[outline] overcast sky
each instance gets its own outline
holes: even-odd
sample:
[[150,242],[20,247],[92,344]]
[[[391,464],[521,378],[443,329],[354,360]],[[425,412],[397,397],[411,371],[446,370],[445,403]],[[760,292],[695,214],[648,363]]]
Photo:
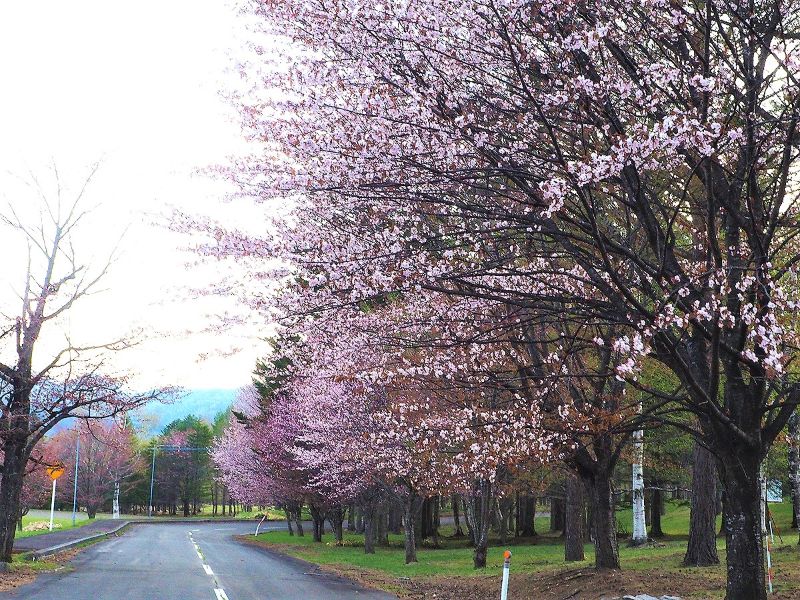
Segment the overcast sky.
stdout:
[[[265,332],[262,327],[251,327],[223,335],[184,335],[185,330],[203,330],[212,314],[239,310],[232,299],[187,300],[183,287],[202,287],[212,274],[185,266],[194,257],[182,251],[188,241],[158,225],[173,206],[226,219],[252,215],[253,207],[220,205],[226,186],[192,174],[198,168],[221,161],[242,144],[232,111],[217,92],[226,85],[231,55],[242,42],[242,22],[227,0],[143,0],[133,3],[76,0],[69,2],[8,2],[0,4],[0,171],[43,173],[52,160],[68,182],[78,183],[91,162],[102,159],[101,169],[90,191],[91,203],[101,203],[94,220],[102,232],[90,247],[97,265],[125,230],[120,254],[105,285],[108,289],[70,317],[71,334],[96,341],[137,326],[154,333],[146,343],[117,357],[116,368],[137,373],[136,385],[173,384],[192,388],[235,387],[248,382],[252,365],[264,346],[254,337]],[[4,295],[19,284],[19,272],[5,268],[0,277]],[[14,187],[0,188],[5,201],[18,201]],[[17,254],[11,262],[25,260]]]

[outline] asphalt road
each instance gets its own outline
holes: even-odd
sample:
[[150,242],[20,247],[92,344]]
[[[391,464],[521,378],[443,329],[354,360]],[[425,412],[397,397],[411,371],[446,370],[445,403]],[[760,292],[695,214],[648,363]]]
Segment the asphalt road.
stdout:
[[[94,545],[81,552],[68,569],[56,573],[40,575],[37,581],[9,593],[0,593],[0,599],[49,600],[245,600],[390,600],[396,596],[361,588],[347,580],[322,574],[309,564],[243,544],[233,539],[234,535],[252,533],[254,526],[252,522],[237,523],[212,523],[148,524],[132,526],[120,537]],[[268,528],[281,528],[283,524],[270,524]]]

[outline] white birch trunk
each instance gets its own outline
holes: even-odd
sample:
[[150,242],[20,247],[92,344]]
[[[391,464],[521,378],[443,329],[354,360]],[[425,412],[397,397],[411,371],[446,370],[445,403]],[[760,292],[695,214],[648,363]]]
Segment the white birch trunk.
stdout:
[[119,504],[120,488],[120,484],[117,480],[114,485],[113,508],[113,519],[120,519],[120,508]]
[[644,448],[643,440],[644,434],[643,430],[638,430],[633,434],[634,460],[632,467],[633,524],[631,544],[636,545],[641,545],[647,543],[646,519],[645,515],[644,486],[643,470]]

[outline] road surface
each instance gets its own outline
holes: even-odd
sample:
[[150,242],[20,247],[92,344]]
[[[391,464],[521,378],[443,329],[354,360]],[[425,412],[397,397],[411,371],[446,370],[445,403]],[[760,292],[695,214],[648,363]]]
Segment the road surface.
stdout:
[[[359,587],[347,580],[322,574],[306,563],[259,549],[236,541],[232,536],[253,532],[254,524],[250,522],[237,523],[169,523],[133,525],[120,537],[94,545],[81,552],[68,569],[56,573],[40,575],[35,582],[8,593],[0,593],[0,599],[37,600],[196,600],[391,600],[395,596]],[[268,528],[282,528],[282,523],[269,524]]]

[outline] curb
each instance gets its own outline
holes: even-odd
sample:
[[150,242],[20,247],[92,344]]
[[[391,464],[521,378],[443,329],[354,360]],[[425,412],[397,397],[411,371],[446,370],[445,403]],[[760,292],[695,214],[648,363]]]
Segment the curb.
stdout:
[[106,532],[98,533],[43,549],[30,552],[24,555],[26,560],[35,561],[67,550],[82,544],[88,542],[117,535],[120,531],[135,523],[128,521],[123,523],[115,529]]

